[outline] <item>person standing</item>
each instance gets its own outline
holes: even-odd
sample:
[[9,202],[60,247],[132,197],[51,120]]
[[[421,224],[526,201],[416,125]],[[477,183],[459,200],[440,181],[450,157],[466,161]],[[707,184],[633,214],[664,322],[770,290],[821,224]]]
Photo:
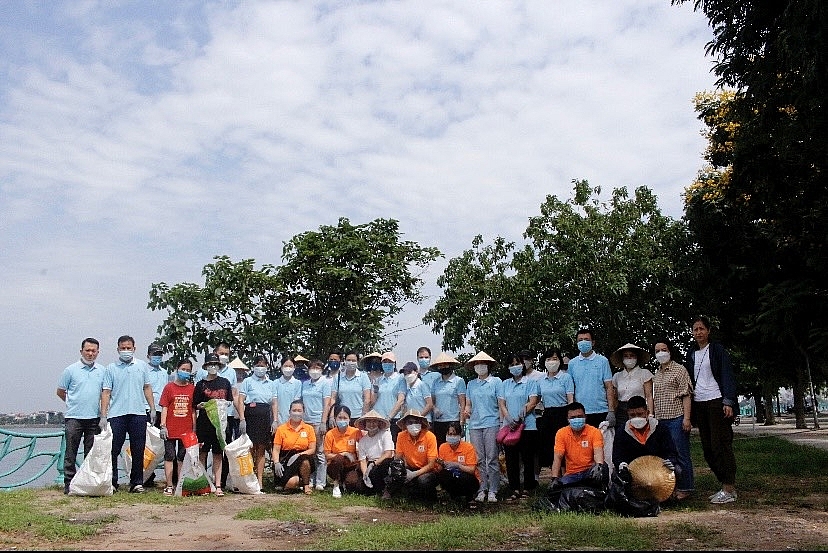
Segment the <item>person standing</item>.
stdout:
[[[433,406],[433,400],[431,389],[422,378],[418,369],[412,362],[408,362],[403,368],[402,373],[405,380],[405,410],[415,410],[421,413],[428,413],[423,415],[429,423],[432,415],[430,412]],[[395,443],[400,431],[400,427],[398,423],[396,431],[392,430],[392,437]]]
[[453,357],[441,351],[436,359],[432,361],[431,368],[439,373],[440,377],[433,381],[431,391],[434,403],[432,431],[437,439],[438,447],[446,441],[446,433],[451,422],[458,422],[462,425],[465,421],[466,383],[462,378],[454,374],[455,367],[459,366],[459,362]]
[[263,355],[259,355],[254,359],[253,368],[253,374],[245,379],[239,387],[239,397],[244,416],[244,428],[252,444],[251,452],[260,490],[263,490],[263,477],[266,451],[272,442],[272,435],[276,427],[275,422],[278,415],[278,404],[277,395],[273,383],[268,376],[269,370],[269,360]]
[[681,470],[677,472],[675,500],[683,500],[694,492],[694,477],[690,446],[691,418],[691,408],[693,389],[690,377],[685,367],[674,360],[682,357],[670,340],[663,338],[656,341],[654,345],[654,353],[659,366],[653,378],[654,414],[657,420],[669,430],[678,454],[678,465]]
[[[204,404],[211,399],[219,399],[232,402],[233,394],[231,383],[225,378],[217,375],[221,366],[218,355],[214,353],[208,353],[205,358],[202,368],[208,376],[196,382],[194,392],[193,401],[198,412],[196,423],[196,434],[201,445],[199,455],[200,461],[206,469],[208,453],[212,453],[212,461],[216,496],[221,497],[225,495],[223,490],[225,483],[221,482],[224,466],[227,464],[223,462],[223,450],[217,434],[217,430],[211,421],[208,414],[204,409]],[[235,378],[235,370],[232,377]]]
[[[323,378],[323,362],[318,359],[311,359],[308,371],[309,379],[302,382],[301,395],[305,407],[304,412],[304,421],[309,425],[314,428],[317,446],[316,455],[316,469],[313,476],[313,485],[315,490],[320,491],[325,490],[327,475],[324,448],[324,437],[327,430],[327,422],[331,408],[331,379]],[[333,361],[329,358],[329,365]],[[339,361],[336,359],[337,369]]]
[[610,357],[610,361],[613,366],[621,369],[612,376],[613,394],[616,400],[615,415],[615,423],[616,435],[623,431],[627,416],[627,401],[634,396],[641,396],[645,398],[649,413],[653,413],[653,374],[647,369],[642,367],[650,360],[649,352],[634,344],[627,343],[616,350]]
[[349,350],[346,354],[339,372],[333,381],[332,394],[332,403],[348,406],[353,417],[352,424],[368,410],[363,408],[371,403],[372,385],[367,373],[358,369],[359,364],[357,353]]
[[579,355],[569,361],[567,372],[573,379],[575,386],[575,400],[584,406],[587,420],[587,424],[597,428],[603,420],[607,421],[610,427],[615,428],[615,397],[612,384],[612,375],[609,363],[606,357],[594,351],[594,334],[590,328],[580,328],[576,335],[576,339]]
[[392,351],[387,351],[381,355],[382,374],[376,378],[373,386],[375,391],[373,400],[372,410],[378,412],[384,417],[389,420],[391,425],[395,426],[403,408],[405,397],[405,383],[403,375],[396,371],[396,357]]
[[[529,380],[525,378],[525,366],[520,355],[516,354],[510,357],[507,365],[511,378],[503,381],[502,392],[498,398],[500,413],[504,426],[508,425],[512,430],[523,422],[524,426],[518,444],[511,446],[503,445],[505,457],[507,477],[512,493],[506,500],[510,502],[525,498],[537,487],[538,483],[535,472],[535,462],[538,445],[536,418],[534,410],[539,398],[539,389],[537,380]],[[523,482],[520,477],[521,466],[523,470]]]
[[481,351],[467,361],[466,366],[472,367],[477,377],[469,381],[467,388],[467,396],[465,410],[465,418],[468,425],[470,442],[475,448],[480,485],[475,501],[480,502],[486,500],[490,503],[496,503],[501,479],[499,460],[499,449],[496,438],[500,425],[500,417],[498,397],[502,395],[502,380],[491,374],[498,362],[484,351]]
[[94,436],[99,433],[105,419],[101,417],[100,404],[103,379],[105,367],[96,362],[100,345],[96,338],[87,338],[82,341],[80,352],[80,360],[68,366],[63,370],[57,386],[56,395],[67,405],[64,417],[65,446],[63,467],[64,487],[64,494],[68,494],[70,483],[76,472],[78,450],[82,440],[84,445],[84,456],[89,454],[94,443]]
[[177,364],[175,378],[165,386],[159,399],[161,410],[160,428],[165,447],[164,456],[164,464],[166,484],[163,492],[165,496],[173,496],[176,483],[175,475],[180,474],[186,451],[181,438],[185,434],[194,431],[196,418],[193,406],[194,386],[190,381],[192,376],[193,364],[189,359],[184,359]]
[[118,338],[118,360],[109,365],[104,374],[101,395],[101,417],[107,418],[113,432],[112,453],[112,462],[113,468],[112,481],[114,489],[118,490],[118,457],[128,435],[130,443],[130,451],[134,452],[131,466],[129,492],[134,493],[144,493],[143,463],[148,421],[145,403],[149,405],[151,414],[155,411],[155,402],[150,382],[148,365],[135,357],[135,340],[130,336],[124,335]]
[[302,382],[294,377],[295,369],[295,364],[294,359],[288,357],[283,360],[281,367],[281,376],[273,382],[273,387],[275,391],[275,396],[278,400],[278,413],[277,426],[288,422],[290,415],[290,406],[292,401],[300,399],[302,392]]
[[707,317],[700,316],[693,319],[692,330],[694,341],[689,350],[687,357],[687,367],[694,367],[691,376],[695,392],[691,409],[691,417],[698,429],[705,460],[723,488],[709,498],[712,504],[722,504],[736,501],[737,497],[735,482],[737,469],[735,455],[733,449],[733,430],[734,412],[738,405],[735,378],[729,354],[722,344],[710,341],[711,324]]
[[[161,412],[160,397],[165,387],[171,380],[171,375],[161,366],[164,352],[162,347],[157,343],[153,342],[148,346],[147,355],[147,360],[149,367],[149,377],[155,403],[155,412],[150,412],[149,408],[149,404],[145,403],[148,419],[153,426],[160,429]],[[153,486],[156,476],[154,470],[143,484],[145,488]]]
[[538,422],[539,444],[539,467],[551,467],[554,457],[554,444],[555,436],[558,430],[568,425],[567,414],[567,406],[574,401],[574,381],[568,372],[561,370],[563,358],[559,349],[555,348],[549,348],[542,355],[546,376],[538,382],[540,395],[544,406],[542,415]]

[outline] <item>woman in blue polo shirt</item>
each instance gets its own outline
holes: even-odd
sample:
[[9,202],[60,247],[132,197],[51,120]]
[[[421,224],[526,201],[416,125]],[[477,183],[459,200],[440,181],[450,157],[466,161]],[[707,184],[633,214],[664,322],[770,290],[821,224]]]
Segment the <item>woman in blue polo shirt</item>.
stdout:
[[276,392],[272,382],[268,376],[269,368],[269,362],[265,356],[260,355],[255,358],[253,366],[253,374],[243,381],[238,390],[240,402],[244,405],[244,428],[240,427],[240,434],[246,432],[253,444],[251,451],[253,457],[256,475],[261,489],[263,484],[263,476],[266,449],[272,442],[272,434],[277,425],[278,407]]

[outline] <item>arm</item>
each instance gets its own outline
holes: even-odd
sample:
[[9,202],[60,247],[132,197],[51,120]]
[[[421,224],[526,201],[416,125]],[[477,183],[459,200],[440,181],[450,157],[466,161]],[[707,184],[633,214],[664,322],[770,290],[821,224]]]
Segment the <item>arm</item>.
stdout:
[[644,388],[646,404],[650,413],[655,416],[654,404],[653,387],[653,383],[652,379],[644,382],[643,386]]
[[567,402],[570,403],[574,402],[574,393],[568,393],[566,394]]
[[472,401],[471,399],[467,397],[465,403],[461,420],[467,420],[471,417],[472,409]]
[[553,478],[557,478],[561,476],[561,468],[564,455],[556,451],[555,450],[553,457],[553,462],[551,470],[551,475]]
[[692,428],[691,420],[692,398],[689,394],[682,397],[683,411],[682,429],[686,432],[690,432]]
[[66,400],[66,391],[65,389],[57,388],[56,393],[56,394],[64,403]]
[[613,384],[613,380],[604,381],[604,386],[605,386],[608,405],[608,412],[614,413],[617,406],[617,393]]
[[165,426],[166,428],[166,422],[168,415],[168,407],[166,406],[162,406],[160,421],[160,427],[164,428]]
[[459,409],[459,413],[460,421],[461,425],[465,423],[466,415],[465,413],[466,409],[466,398],[465,394],[459,394],[458,397]]
[[367,406],[367,409],[370,410],[373,403],[373,393],[370,388],[363,390],[363,402],[364,406]]
[[150,384],[145,384],[143,389],[146,400],[149,406],[149,410],[152,416],[155,412],[155,404],[153,392],[152,388]]
[[111,393],[111,389],[102,389],[101,396],[101,418],[105,419],[107,418],[108,410],[110,405]]
[[244,405],[242,401],[237,387],[231,384],[232,401],[238,417],[240,420],[244,420]]
[[437,457],[429,457],[427,464],[414,472],[416,476],[419,476],[433,471],[436,461]]
[[405,396],[405,392],[398,392],[397,396],[397,400],[392,408],[389,413],[389,419],[393,419],[397,415],[401,409],[404,402]]
[[539,401],[539,396],[535,395],[529,397],[529,399],[525,405],[522,413],[521,414],[521,419],[524,419],[528,414],[533,412],[535,408]]
[[422,414],[424,415],[424,416],[433,411],[434,405],[432,396],[430,394],[425,397],[425,407]]
[[321,419],[321,423],[323,426],[323,430],[325,425],[329,418],[331,409],[333,404],[330,396],[323,398],[323,406]]
[[597,446],[593,448],[594,461],[598,464],[603,463],[605,461],[603,445],[599,447]]

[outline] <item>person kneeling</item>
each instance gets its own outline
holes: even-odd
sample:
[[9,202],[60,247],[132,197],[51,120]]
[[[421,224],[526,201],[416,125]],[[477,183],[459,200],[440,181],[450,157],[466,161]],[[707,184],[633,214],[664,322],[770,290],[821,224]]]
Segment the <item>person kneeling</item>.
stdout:
[[397,423],[401,431],[398,435],[394,459],[389,468],[389,474],[386,478],[386,487],[381,498],[390,499],[396,493],[404,489],[413,496],[428,500],[436,500],[437,475],[434,470],[438,453],[436,437],[428,428],[429,424],[427,419],[417,410],[409,410]]
[[437,475],[439,484],[442,488],[452,499],[470,503],[480,486],[477,468],[477,458],[475,449],[469,442],[461,441],[462,427],[459,421],[452,421],[448,423],[446,442],[439,446],[437,463],[440,469]]
[[278,426],[274,435],[272,454],[274,479],[274,484],[287,490],[303,488],[305,495],[312,495],[312,488],[310,484],[310,477],[315,468],[316,434],[314,428],[303,421],[304,405],[301,400],[294,400],[290,405],[290,417],[288,422]]

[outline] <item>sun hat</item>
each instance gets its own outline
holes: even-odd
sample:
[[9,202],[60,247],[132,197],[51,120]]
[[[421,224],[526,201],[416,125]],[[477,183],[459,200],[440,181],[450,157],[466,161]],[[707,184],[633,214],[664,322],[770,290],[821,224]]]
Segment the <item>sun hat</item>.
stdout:
[[363,357],[363,360],[366,361],[371,358],[375,358],[379,360],[381,360],[383,356],[382,356],[379,352],[375,351],[368,354]]
[[309,363],[308,359],[299,354],[297,354],[293,359],[294,363],[301,363],[299,362]]
[[432,360],[429,366],[430,368],[435,367],[439,365],[458,365],[460,364],[458,360],[444,352],[441,352],[436,359]]
[[240,358],[236,357],[234,360],[229,363],[230,368],[239,369],[249,370],[249,368]]
[[484,351],[480,351],[466,362],[466,367],[472,367],[477,364],[482,363],[487,363],[490,367],[496,365],[497,361],[490,356]]
[[365,425],[368,420],[376,420],[379,422],[379,426],[380,430],[384,430],[390,428],[390,423],[388,419],[375,410],[370,410],[361,417],[357,419],[355,423],[355,427],[361,430],[366,430]]
[[631,495],[640,500],[655,500],[662,502],[668,499],[674,491],[676,482],[675,472],[664,466],[662,458],[652,455],[645,455],[632,460],[628,466],[631,477]]
[[396,359],[395,354],[391,351],[387,351],[382,354],[381,358],[383,361],[386,360],[396,363]]
[[642,365],[646,363],[650,360],[650,355],[648,351],[632,343],[627,343],[619,348],[610,356],[610,360],[613,365],[617,367],[623,367],[623,352],[626,350],[632,351],[636,353],[638,357],[638,364]]
[[414,418],[418,420],[422,424],[424,428],[429,428],[429,423],[427,418],[421,414],[420,410],[410,409],[397,421],[397,425],[401,430],[405,430],[406,424],[406,420]]

